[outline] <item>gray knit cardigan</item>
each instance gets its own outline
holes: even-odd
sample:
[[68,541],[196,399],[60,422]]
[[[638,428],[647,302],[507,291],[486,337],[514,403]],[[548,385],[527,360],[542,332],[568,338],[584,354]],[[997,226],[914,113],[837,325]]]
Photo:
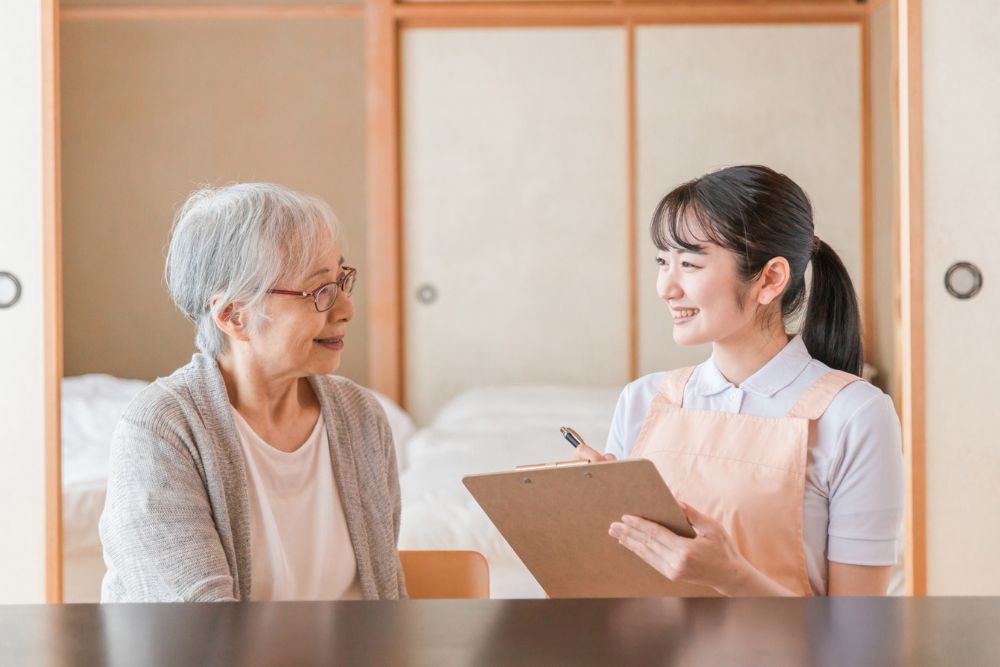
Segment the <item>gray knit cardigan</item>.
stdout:
[[[197,353],[189,364],[144,389],[126,410],[113,435],[106,504],[99,524],[107,572],[102,583],[102,602],[171,601],[249,601],[252,588],[250,515],[244,462],[227,392],[216,361]],[[400,495],[393,439],[384,412],[370,393],[347,379],[331,375],[308,378],[318,398],[327,430],[333,468],[357,562],[360,585],[365,599],[393,599],[407,596],[397,548],[400,514]]]

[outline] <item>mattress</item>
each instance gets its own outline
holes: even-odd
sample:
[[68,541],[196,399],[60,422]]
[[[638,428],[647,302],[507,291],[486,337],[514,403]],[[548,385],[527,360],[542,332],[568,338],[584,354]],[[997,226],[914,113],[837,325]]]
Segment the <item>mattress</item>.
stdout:
[[[572,450],[559,434],[559,426],[572,426],[593,446],[602,450],[620,388],[543,385],[480,387],[457,396],[440,410],[428,427],[417,431],[406,413],[388,399],[377,395],[389,419],[397,446],[402,504],[400,549],[470,549],[482,552],[489,562],[492,598],[543,598],[543,591],[462,484],[464,475],[510,469],[521,464],[562,460],[572,457]],[[104,569],[97,525],[103,509],[111,435],[124,409],[146,383],[98,374],[66,378],[63,385],[63,492],[65,598],[66,602],[98,601]],[[902,566],[894,572],[890,592],[903,592]]]

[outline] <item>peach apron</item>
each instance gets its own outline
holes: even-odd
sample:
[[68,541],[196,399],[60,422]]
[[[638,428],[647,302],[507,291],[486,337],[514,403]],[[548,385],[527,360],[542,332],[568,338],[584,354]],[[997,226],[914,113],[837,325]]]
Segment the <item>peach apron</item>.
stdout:
[[651,460],[677,498],[719,521],[732,537],[740,553],[760,571],[800,595],[811,595],[803,539],[803,509],[810,424],[824,413],[836,394],[859,377],[839,371],[830,371],[810,387],[784,417],[774,418],[683,408],[683,391],[693,371],[693,367],[668,372],[651,404],[631,455]]

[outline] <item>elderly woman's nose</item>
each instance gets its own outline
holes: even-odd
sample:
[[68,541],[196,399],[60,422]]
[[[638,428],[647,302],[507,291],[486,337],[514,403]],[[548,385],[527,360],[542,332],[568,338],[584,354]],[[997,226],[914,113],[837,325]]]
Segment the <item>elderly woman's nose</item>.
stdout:
[[356,312],[353,297],[345,292],[341,292],[337,297],[336,301],[333,308],[329,312],[332,318],[336,321],[349,321],[353,319]]

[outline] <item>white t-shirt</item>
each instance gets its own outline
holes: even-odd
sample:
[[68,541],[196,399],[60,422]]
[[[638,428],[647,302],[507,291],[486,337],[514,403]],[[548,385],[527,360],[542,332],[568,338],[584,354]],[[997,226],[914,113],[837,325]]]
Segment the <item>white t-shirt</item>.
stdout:
[[233,408],[234,417],[245,462],[251,518],[251,600],[330,600],[362,598],[355,556],[333,472],[328,435],[321,415],[304,444],[291,453],[275,449],[259,437],[240,414]]
[[[895,564],[899,552],[904,503],[904,476],[900,427],[891,399],[872,384],[860,381],[844,387],[809,433],[807,475],[804,503],[804,540],[809,580],[816,595],[827,591],[827,560],[847,564],[878,566]],[[783,350],[737,388],[724,377],[711,358],[697,367],[685,388],[683,402],[685,408],[769,417],[784,417],[809,386],[830,370],[826,365],[812,358],[800,336],[795,336]],[[630,454],[650,405],[663,380],[664,372],[647,375],[627,385],[620,396],[612,421],[606,451],[623,460]]]

